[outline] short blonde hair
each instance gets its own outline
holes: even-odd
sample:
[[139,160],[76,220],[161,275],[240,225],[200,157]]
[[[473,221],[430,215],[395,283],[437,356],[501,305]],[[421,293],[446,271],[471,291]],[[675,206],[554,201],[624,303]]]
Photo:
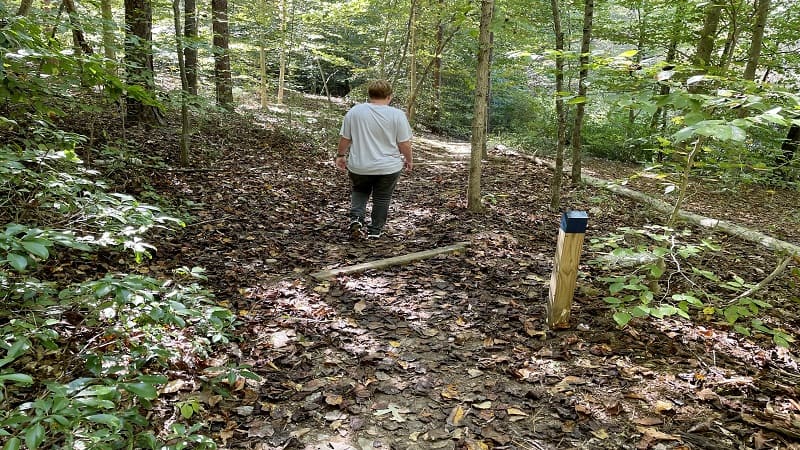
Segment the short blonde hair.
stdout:
[[368,94],[370,99],[374,99],[379,100],[385,99],[391,96],[393,92],[392,86],[388,81],[384,80],[375,80],[370,82],[368,86]]

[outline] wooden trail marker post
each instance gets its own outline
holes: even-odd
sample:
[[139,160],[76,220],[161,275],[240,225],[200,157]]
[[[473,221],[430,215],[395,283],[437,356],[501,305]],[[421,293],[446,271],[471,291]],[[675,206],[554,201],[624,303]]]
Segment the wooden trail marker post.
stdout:
[[571,306],[576,284],[578,267],[584,236],[588,221],[588,213],[581,211],[569,211],[562,215],[549,291],[547,307],[547,322],[550,329],[561,328],[567,328],[569,324]]

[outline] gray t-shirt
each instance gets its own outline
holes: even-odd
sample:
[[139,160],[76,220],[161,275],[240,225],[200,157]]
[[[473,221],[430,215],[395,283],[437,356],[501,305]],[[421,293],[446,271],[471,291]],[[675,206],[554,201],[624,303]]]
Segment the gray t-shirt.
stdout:
[[403,169],[404,162],[397,144],[411,139],[412,131],[404,112],[399,109],[386,105],[377,105],[369,103],[361,103],[351,108],[346,114],[342,124],[340,135],[352,141],[347,162],[348,171],[362,175],[382,175],[395,173]]

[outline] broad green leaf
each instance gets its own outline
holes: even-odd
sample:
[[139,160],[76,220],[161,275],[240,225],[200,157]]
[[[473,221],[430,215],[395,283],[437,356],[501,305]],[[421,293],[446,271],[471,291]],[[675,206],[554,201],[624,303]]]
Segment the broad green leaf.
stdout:
[[21,384],[32,384],[34,380],[31,376],[25,374],[15,373],[7,374],[0,375],[0,381],[9,381]]
[[194,415],[195,411],[194,407],[189,403],[185,403],[180,406],[180,411],[183,418],[188,419],[189,419]]
[[585,96],[577,96],[567,101],[566,104],[570,105],[586,103],[587,99]]
[[25,436],[25,443],[29,450],[37,450],[44,440],[45,436],[45,430],[41,423],[36,423],[27,429]]
[[17,437],[13,437],[4,445],[3,450],[19,450],[21,447],[21,440]]
[[775,334],[773,337],[773,341],[777,346],[785,348],[789,348],[790,347],[790,343],[788,339],[787,339],[785,335],[781,335]]
[[638,53],[638,50],[636,49],[632,49],[621,53],[617,56],[624,58],[630,58],[634,56]]
[[40,258],[45,259],[49,258],[49,252],[46,246],[40,242],[26,241],[22,241],[21,243],[24,248],[30,253]]
[[28,260],[25,256],[14,253],[7,253],[7,259],[10,265],[16,270],[20,272],[25,270],[28,264]]
[[109,414],[95,414],[85,417],[90,421],[106,425],[112,428],[120,428],[121,424],[121,419],[116,416]]
[[695,128],[692,126],[688,126],[690,127],[685,127],[680,130],[674,134],[673,133],[673,138],[675,142],[681,142],[685,141],[689,139],[693,136],[695,132]]
[[148,383],[127,383],[122,385],[122,387],[129,392],[139,397],[149,400],[155,399],[158,395],[157,391],[154,386]]
[[629,313],[622,311],[617,311],[613,316],[613,318],[620,328],[622,328],[626,326],[632,318],[632,317]]
[[614,283],[609,286],[609,290],[612,295],[617,293],[621,291],[626,287],[625,283],[619,282],[618,283]]

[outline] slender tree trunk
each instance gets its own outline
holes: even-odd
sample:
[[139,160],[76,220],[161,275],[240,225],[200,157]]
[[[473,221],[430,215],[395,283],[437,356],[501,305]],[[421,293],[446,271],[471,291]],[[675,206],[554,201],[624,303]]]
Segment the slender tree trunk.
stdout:
[[705,8],[704,22],[700,35],[693,62],[696,66],[703,67],[710,67],[714,47],[714,43],[723,8],[722,0],[713,0]]
[[719,65],[723,72],[729,68],[731,63],[737,46],[740,33],[740,28],[737,19],[737,12],[732,5],[729,16],[730,18],[730,22],[727,28],[728,32],[724,47],[720,58]]
[[[436,131],[440,131],[441,111],[441,94],[442,72],[442,51],[439,50],[434,56],[433,79],[433,121],[435,125]],[[443,42],[444,38],[444,23],[440,14],[437,20],[436,43],[436,48],[440,49],[444,48]],[[442,11],[444,7],[444,0],[438,0],[439,7],[439,11]]]
[[800,146],[800,125],[793,123],[790,127],[786,138],[781,147],[782,153],[777,160],[777,164],[779,172],[784,179],[788,181],[790,180],[792,171],[790,170],[790,166],[796,155],[797,151]]
[[[684,27],[682,2],[676,8],[674,13],[670,36],[670,39],[665,57],[665,63],[670,65],[674,62],[676,57],[680,31]],[[660,123],[663,128],[665,124],[666,109],[660,106],[654,113],[651,119],[650,127],[654,132]],[[661,83],[659,89],[658,95],[663,97],[670,93],[670,87],[668,83]],[[660,151],[657,155],[659,161],[663,159],[663,155]]]
[[109,60],[109,64],[112,68],[116,61],[116,43],[115,32],[117,27],[115,21],[114,23],[111,0],[101,0],[102,30],[102,39],[105,58]]
[[[155,89],[152,47],[152,13],[150,0],[125,0],[125,12],[126,34],[125,42],[126,80],[128,84],[142,87],[146,92],[155,98]],[[145,104],[139,99],[127,95],[126,100],[127,121],[149,124],[163,124],[163,117],[160,110],[154,106]]]
[[62,0],[64,7],[68,14],[70,23],[72,28],[73,41],[76,49],[86,55],[91,55],[95,53],[86,40],[81,26],[77,9],[73,0]]
[[487,92],[485,106],[485,125],[483,145],[481,147],[481,158],[488,161],[489,156],[486,142],[491,130],[491,105],[493,92],[491,86],[492,86],[491,69],[493,63],[494,33],[490,30],[489,37],[489,53],[488,57],[489,61],[488,65],[490,69],[487,74]]
[[587,90],[587,83],[589,68],[590,47],[592,31],[594,7],[594,0],[585,0],[584,5],[584,14],[580,56],[579,60],[580,64],[578,96],[584,100],[577,104],[574,124],[571,141],[572,145],[572,162],[571,177],[572,185],[579,185],[581,181],[582,127],[585,113],[585,109]]
[[187,166],[189,162],[189,137],[190,121],[188,112],[187,97],[189,93],[189,86],[184,56],[185,49],[181,37],[181,21],[180,0],[173,0],[174,27],[176,46],[176,56],[178,60],[180,78],[181,80],[181,119],[182,127],[180,141],[179,161],[182,166]]
[[747,63],[744,71],[743,78],[751,81],[755,80],[756,71],[758,66],[763,45],[763,39],[767,20],[770,10],[770,0],[759,0],[757,8],[756,17],[753,29],[751,43],[748,55]]
[[486,107],[489,85],[490,60],[489,58],[491,45],[490,40],[490,28],[492,20],[494,0],[481,0],[481,14],[479,30],[474,111],[472,126],[471,152],[467,198],[467,206],[470,211],[482,211],[483,207],[481,199],[481,169],[483,148],[486,144]]
[[279,61],[279,73],[276,100],[277,104],[282,104],[284,99],[284,89],[286,73],[286,51],[287,41],[286,37],[287,33],[287,22],[288,20],[286,0],[279,0],[279,13],[281,28],[281,39]]
[[689,179],[694,162],[697,156],[702,149],[705,139],[702,137],[698,137],[697,140],[688,155],[686,164],[681,178],[678,195],[673,210],[668,219],[666,226],[669,227],[673,227],[676,223],[680,215],[681,208],[687,194]]
[[197,48],[198,30],[197,5],[196,0],[184,0],[184,28],[183,33],[185,40],[183,53],[186,69],[186,75],[188,86],[188,92],[192,95],[198,95],[198,52]]
[[564,34],[561,27],[559,0],[551,0],[551,5],[553,17],[553,22],[556,45],[556,56],[555,60],[556,68],[555,81],[557,124],[556,163],[551,184],[551,197],[550,208],[553,210],[558,210],[560,206],[560,193],[562,181],[564,147],[566,139],[566,116],[563,99],[559,93],[563,91],[564,79],[564,59],[563,55],[564,47]]
[[416,94],[417,90],[417,60],[416,56],[417,44],[417,36],[416,32],[417,22],[417,0],[411,0],[409,16],[410,25],[409,26],[409,67],[408,71],[409,79],[409,96],[407,100],[406,110],[409,121],[413,127],[415,120]]
[[27,16],[29,13],[32,6],[33,0],[21,0],[19,7],[16,14],[18,16]]
[[[438,59],[434,56],[428,62],[420,75],[416,78],[416,82],[413,90],[411,90],[407,104],[409,113],[409,115],[413,115],[413,111],[415,110],[416,100],[418,98],[421,87],[431,70],[435,65]],[[442,41],[437,43],[437,47],[434,50],[434,55],[439,55],[444,51],[444,49],[458,30],[460,28],[455,26]]]
[[212,25],[215,66],[216,101],[218,105],[229,110],[233,110],[232,76],[231,76],[229,44],[228,5],[227,0],[212,0],[212,13],[213,21]]
[[262,41],[259,52],[260,66],[260,77],[261,81],[260,90],[261,108],[266,109],[268,105],[268,88],[266,64],[266,50]]

